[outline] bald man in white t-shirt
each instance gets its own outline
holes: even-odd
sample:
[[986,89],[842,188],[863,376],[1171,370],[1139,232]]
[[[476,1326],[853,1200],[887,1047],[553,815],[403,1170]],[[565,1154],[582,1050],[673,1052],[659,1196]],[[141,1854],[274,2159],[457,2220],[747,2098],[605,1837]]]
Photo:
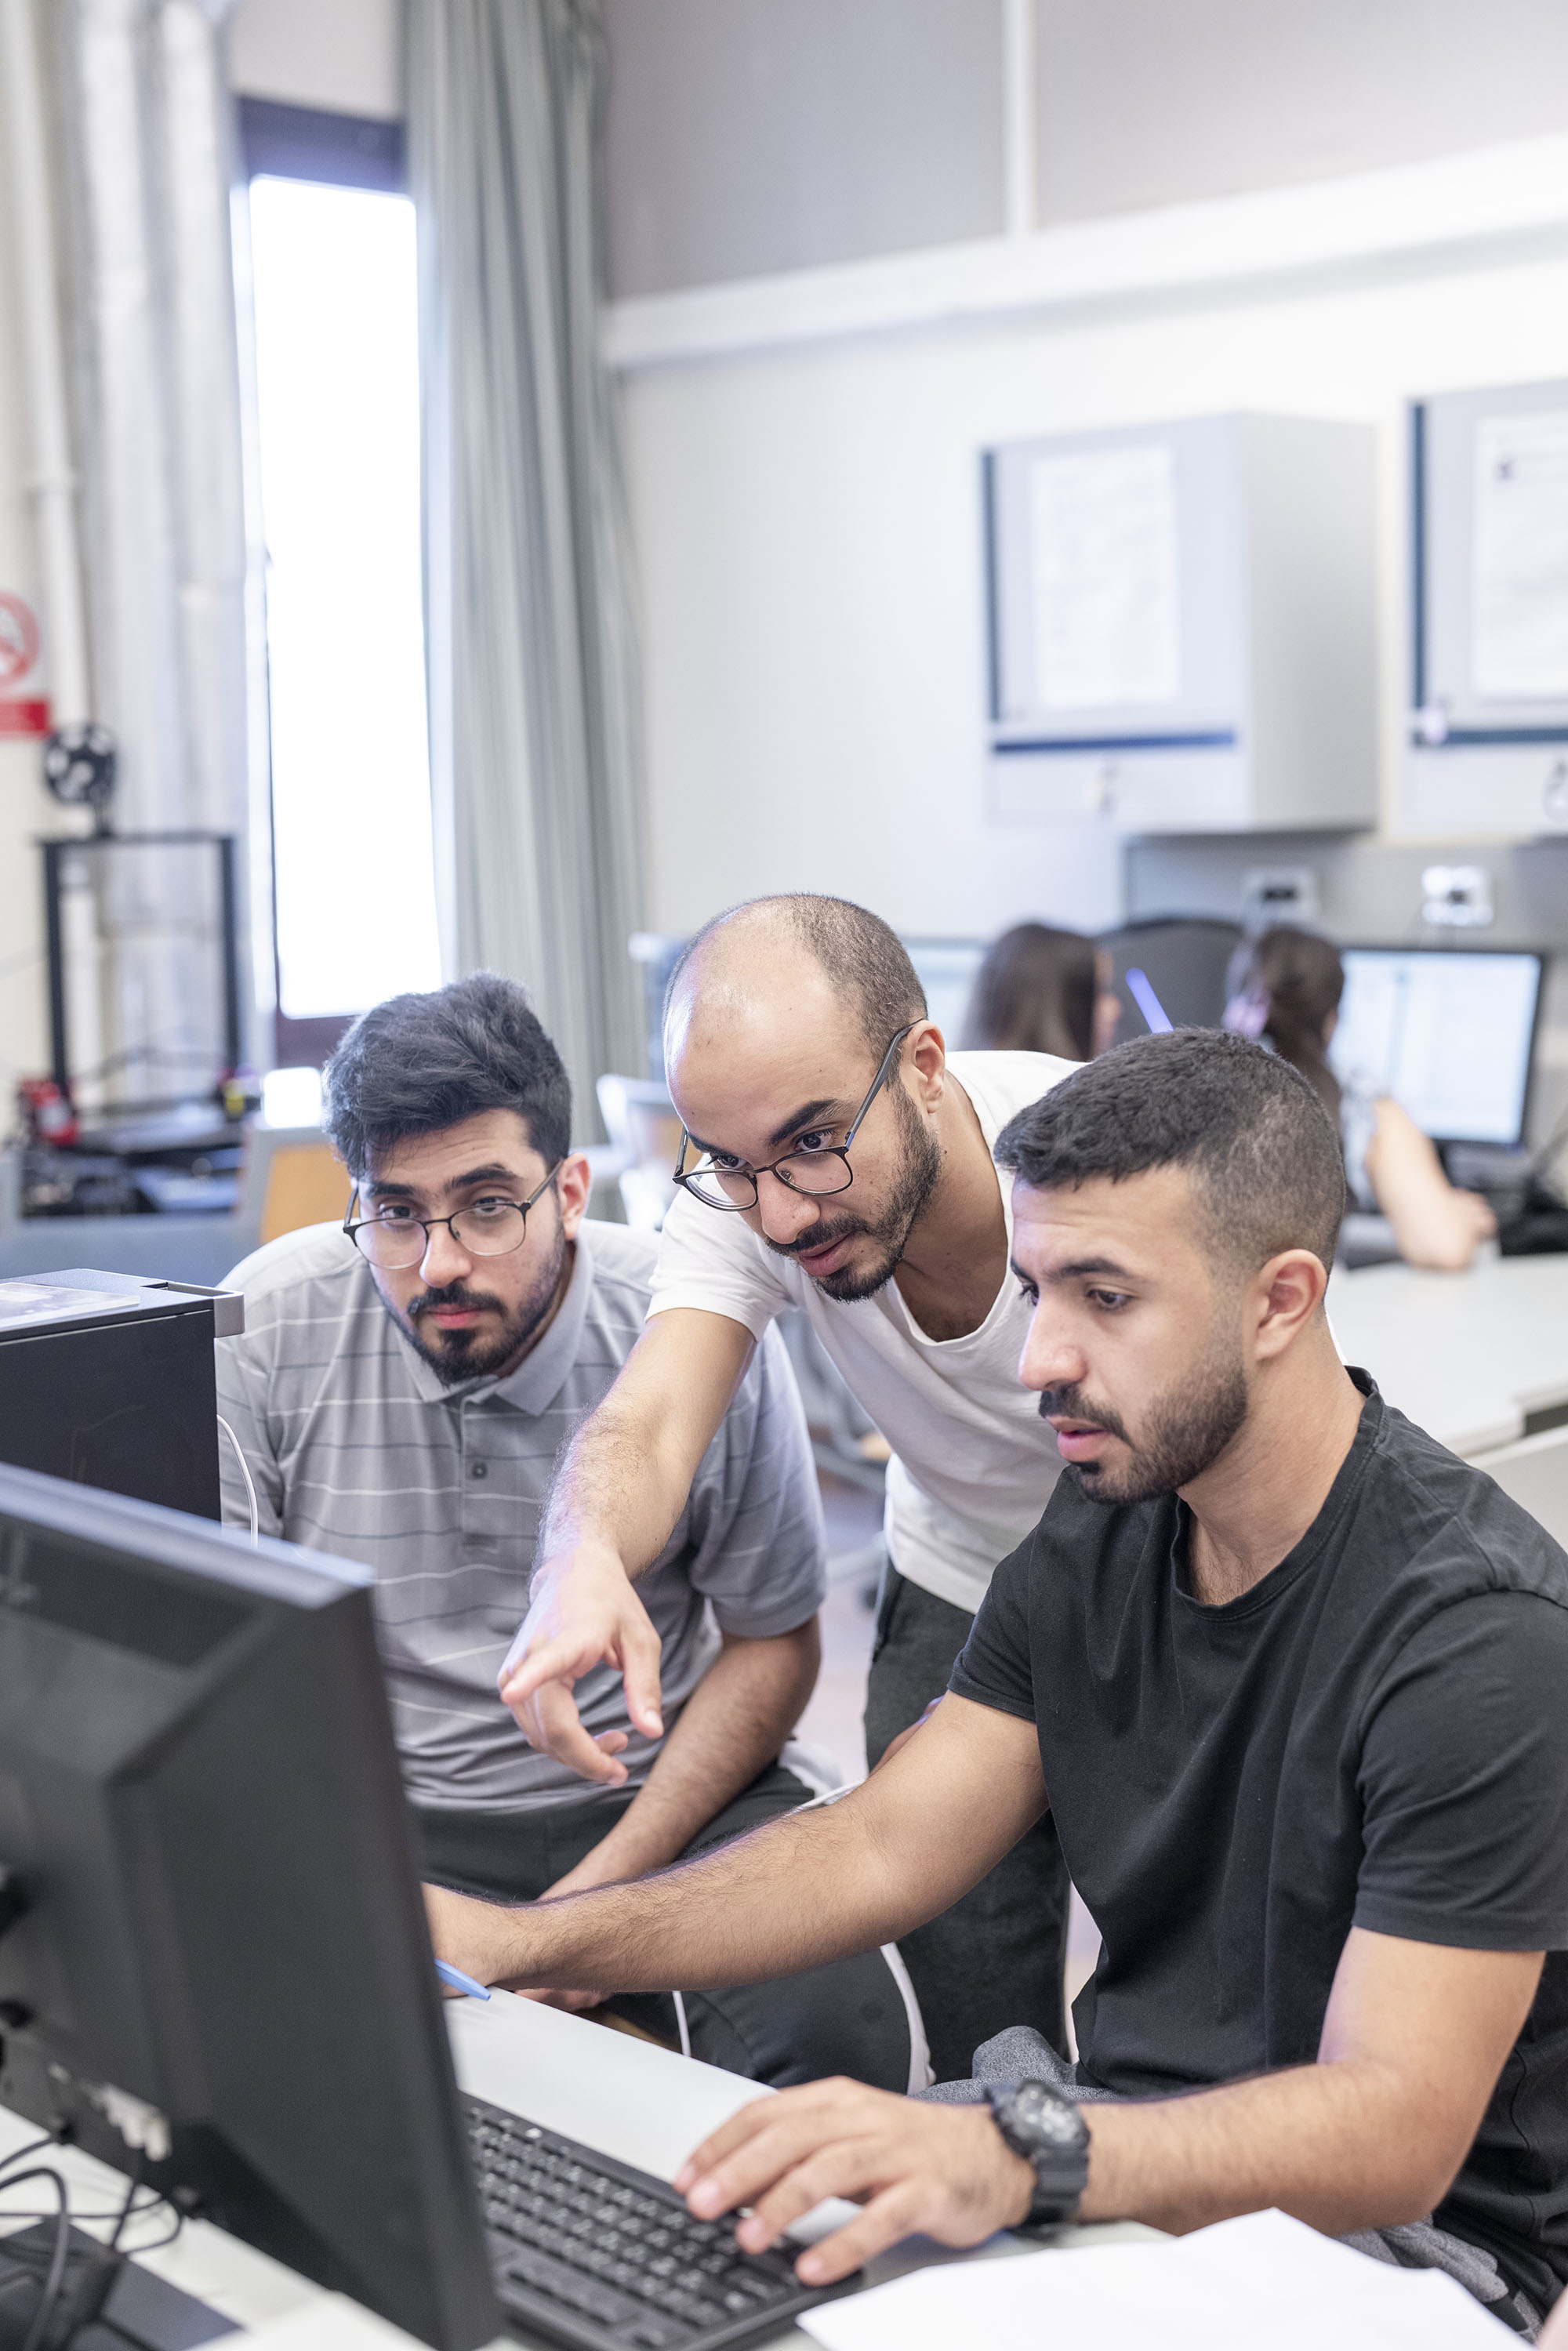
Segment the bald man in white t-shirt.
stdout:
[[[580,1725],[571,1684],[605,1660],[622,1669],[631,1720],[650,1738],[659,1735],[659,1643],[633,1586],[679,1517],[691,1479],[768,1323],[783,1308],[799,1306],[891,1450],[885,1520],[890,1559],[868,1691],[867,1747],[872,1762],[941,1695],[995,1567],[1035,1526],[1058,1473],[1057,1447],[1017,1374],[1030,1313],[1009,1269],[1010,1207],[990,1155],[1000,1126],[1075,1066],[1034,1053],[946,1054],[904,946],[880,918],[840,900],[804,895],[757,901],[716,919],[688,946],[671,983],[664,1037],[669,1086],[687,1132],[644,1332],[614,1384],[564,1454],[541,1530],[528,1612],[503,1670],[501,1691],[530,1740],[588,1778],[613,1785],[622,1768]],[[1029,2023],[1062,2046],[1061,1977],[1070,1894],[1049,1816],[970,1895],[902,1946],[920,2001],[937,2079],[967,2076],[975,2047],[1009,2025]]]

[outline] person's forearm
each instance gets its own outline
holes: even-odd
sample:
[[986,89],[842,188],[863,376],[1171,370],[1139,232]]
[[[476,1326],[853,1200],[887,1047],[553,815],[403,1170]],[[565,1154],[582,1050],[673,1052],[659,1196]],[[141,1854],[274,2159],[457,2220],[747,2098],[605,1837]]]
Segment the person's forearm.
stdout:
[[753,1344],[748,1331],[721,1316],[679,1310],[653,1319],[638,1342],[615,1384],[573,1437],[558,1466],[541,1520],[534,1574],[585,1547],[614,1552],[628,1575],[638,1575],[660,1554],[676,1525],[704,1453],[718,1427],[749,1359]]
[[1092,2134],[1091,2177],[1078,2214],[1083,2220],[1129,2218],[1180,2234],[1239,2214],[1276,2206],[1330,2235],[1409,2222],[1427,2215],[1446,2192],[1453,2175],[1413,2110],[1409,2086],[1392,2069],[1364,2059],[1309,2065],[1176,2099],[1085,2105],[1081,2110]]
[[499,1938],[486,1980],[530,1987],[545,1984],[622,1992],[725,1987],[790,1973],[893,1940],[913,1922],[869,1859],[854,1823],[837,1806],[775,1822],[714,1853],[631,1886],[613,1885],[494,1914],[493,1928]]
[[533,1574],[587,1546],[612,1552],[629,1576],[641,1574],[662,1552],[685,1507],[692,1474],[678,1443],[662,1442],[659,1425],[633,1405],[620,1403],[613,1390],[577,1432],[557,1468],[541,1520]]
[[688,1698],[639,1793],[614,1827],[552,1893],[572,1892],[645,1875],[672,1862],[698,1833],[777,1756],[812,1693],[821,1650],[816,1617],[788,1634],[762,1639],[727,1638],[723,1650]]
[[988,1732],[974,1756],[937,1717],[890,1766],[836,1804],[772,1823],[714,1853],[643,1881],[510,1908],[426,1888],[436,1952],[487,1982],[632,1991],[728,1986],[789,1973],[893,1941],[947,1908],[992,1868],[1043,1809],[1031,1727],[975,1708]]

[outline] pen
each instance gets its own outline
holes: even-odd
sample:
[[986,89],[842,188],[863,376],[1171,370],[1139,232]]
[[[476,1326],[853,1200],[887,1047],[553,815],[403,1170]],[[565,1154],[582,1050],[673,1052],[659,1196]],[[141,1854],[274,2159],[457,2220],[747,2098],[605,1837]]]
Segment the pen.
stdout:
[[491,1995],[487,1989],[455,1967],[437,1958],[434,1962],[437,1974],[450,1986],[472,1997],[487,2001]]

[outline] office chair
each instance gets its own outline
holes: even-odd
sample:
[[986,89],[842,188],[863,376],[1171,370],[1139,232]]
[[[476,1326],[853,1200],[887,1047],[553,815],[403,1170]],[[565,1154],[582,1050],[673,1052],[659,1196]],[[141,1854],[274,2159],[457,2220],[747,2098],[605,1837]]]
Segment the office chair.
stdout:
[[1101,935],[1098,944],[1112,958],[1112,987],[1124,1008],[1117,1039],[1123,1040],[1146,1033],[1151,1025],[1126,982],[1129,969],[1141,969],[1173,1026],[1220,1027],[1226,1004],[1226,967],[1244,935],[1240,925],[1217,917],[1167,916],[1142,918]]

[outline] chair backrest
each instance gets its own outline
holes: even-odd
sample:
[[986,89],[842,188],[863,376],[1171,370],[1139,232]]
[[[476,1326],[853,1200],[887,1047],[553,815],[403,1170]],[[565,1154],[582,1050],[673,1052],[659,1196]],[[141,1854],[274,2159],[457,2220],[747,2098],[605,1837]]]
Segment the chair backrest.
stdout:
[[239,1217],[255,1220],[255,1247],[310,1225],[343,1219],[351,1190],[350,1176],[319,1127],[273,1128],[256,1121],[246,1131]]
[[1244,935],[1239,924],[1218,918],[1176,916],[1138,920],[1103,935],[1097,944],[1110,955],[1113,986],[1124,1008],[1118,1034],[1119,1040],[1144,1035],[1151,1025],[1127,985],[1128,969],[1142,969],[1164,1010],[1175,1026],[1220,1027],[1226,1004],[1225,978],[1229,958]]
[[1476,1457],[1474,1466],[1482,1468],[1560,1544],[1568,1550],[1568,1426],[1527,1437],[1492,1452]]
[[658,1229],[673,1199],[674,1187],[670,1176],[681,1148],[682,1123],[662,1083],[609,1073],[598,1078],[597,1093],[606,1133],[622,1159],[619,1179],[628,1224],[645,1229]]

